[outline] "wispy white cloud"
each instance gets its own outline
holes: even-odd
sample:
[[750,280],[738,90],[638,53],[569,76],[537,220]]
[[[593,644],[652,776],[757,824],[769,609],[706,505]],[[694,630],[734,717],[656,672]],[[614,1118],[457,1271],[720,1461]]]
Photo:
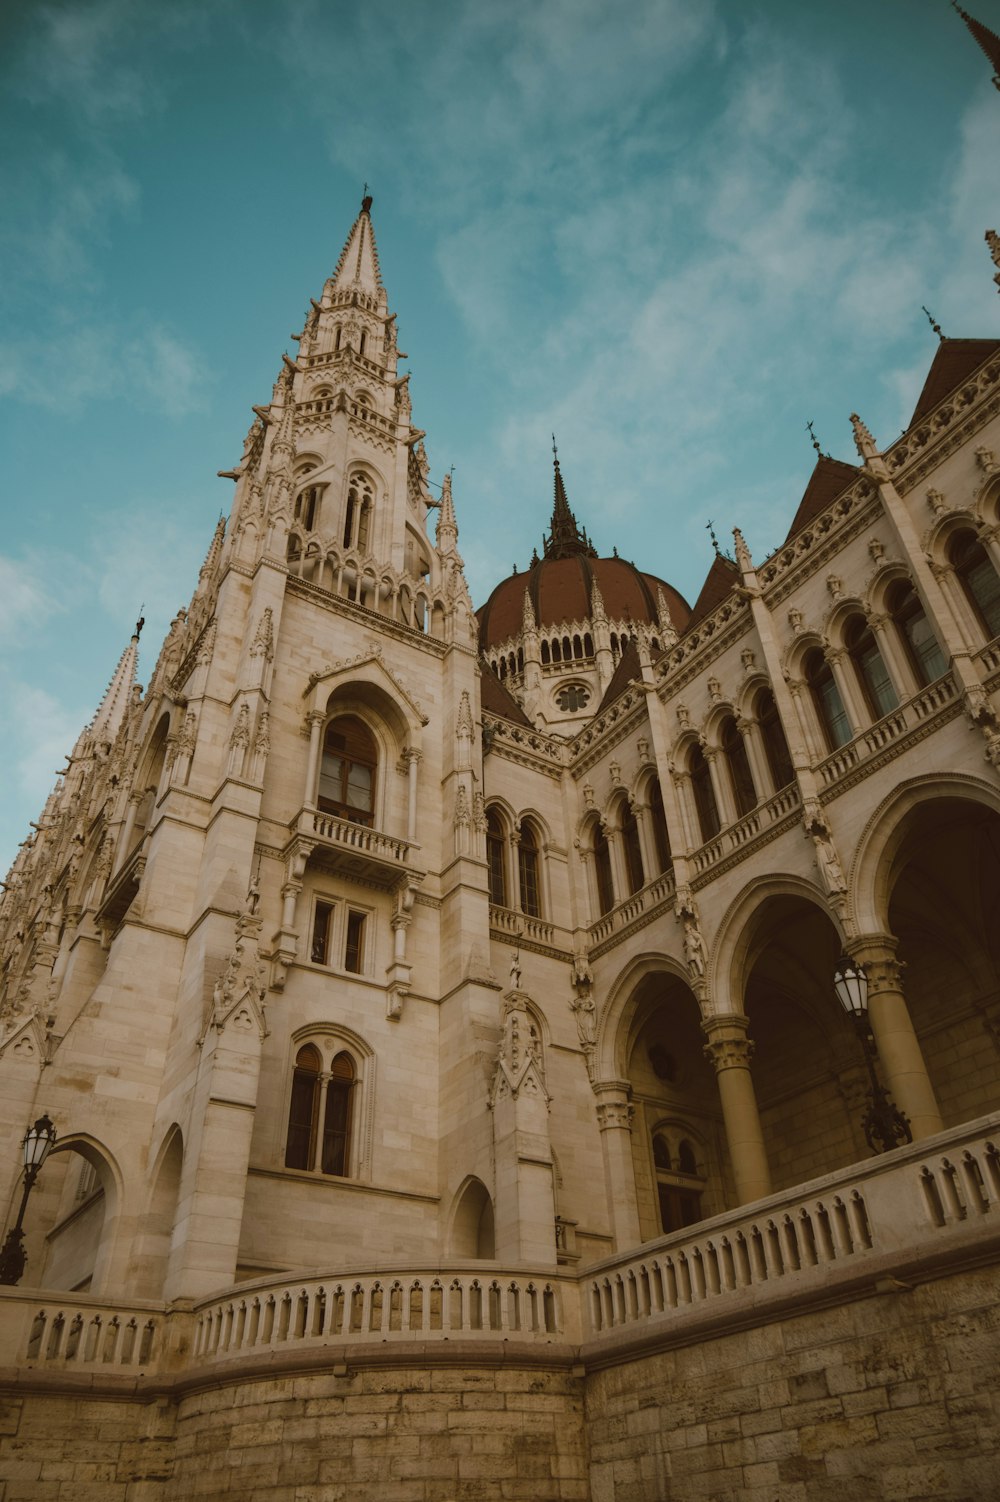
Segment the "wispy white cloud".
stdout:
[[78,318],[52,346],[10,342],[0,345],[0,389],[20,400],[66,412],[78,412],[92,401],[122,400],[142,410],[154,410],[176,419],[196,410],[209,380],[201,355],[160,324],[133,319],[127,331],[92,314],[89,319]]
[[46,589],[28,562],[0,555],[0,643],[8,644],[27,628],[34,628],[59,609],[58,597]]

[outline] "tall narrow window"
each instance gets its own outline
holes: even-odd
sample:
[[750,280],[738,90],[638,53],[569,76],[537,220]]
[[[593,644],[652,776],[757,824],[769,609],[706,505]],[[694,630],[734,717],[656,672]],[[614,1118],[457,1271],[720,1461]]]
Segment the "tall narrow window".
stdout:
[[285,1167],[306,1170],[312,1167],[315,1153],[317,1122],[319,1103],[321,1061],[319,1051],[310,1043],[298,1049],[294,1066],[285,1157]]
[[852,739],[852,728],[831,669],[822,652],[817,647],[807,658],[804,666],[805,676],[828,748],[832,752]]
[[728,767],[739,816],[747,815],[758,803],[744,740],[734,719],[730,715],[723,723],[721,738],[722,749]]
[[505,867],[505,834],[499,817],[495,810],[489,810],[487,814],[487,827],[486,836],[488,871],[488,879],[490,900],[495,906],[507,907]]
[[672,856],[660,782],[658,778],[654,778],[650,786],[649,796],[650,802],[650,815],[659,874],[668,871],[672,866]]
[[539,870],[539,850],[536,834],[531,824],[526,822],[521,825],[518,848],[518,862],[521,909],[528,916],[541,917]]
[[664,1133],[656,1133],[653,1138],[653,1156],[662,1229],[666,1233],[681,1229],[702,1219],[702,1199],[704,1180],[697,1167],[694,1149],[688,1139],[682,1139],[679,1145],[676,1159],[672,1158],[669,1143]]
[[362,551],[367,551],[369,544],[370,520],[374,497],[372,486],[367,476],[361,473],[355,473],[349,480],[343,535],[343,544],[345,548],[356,548]]
[[333,1059],[328,1082],[323,1132],[322,1173],[343,1176],[349,1172],[351,1103],[355,1077],[354,1063],[349,1054],[342,1052]]
[[641,889],[645,881],[638,826],[633,809],[627,799],[621,801],[620,824],[630,895]]
[[593,829],[593,851],[599,910],[602,915],[607,913],[614,907],[614,890],[611,865],[610,851],[606,837],[599,822],[595,822]]
[[794,781],[794,771],[785,735],[774,696],[770,689],[762,689],[756,697],[755,711],[774,788],[780,790]]
[[369,825],[373,824],[375,781],[377,754],[374,739],[362,721],[354,716],[341,716],[329,722],[324,739],[319,785],[318,805],[321,810],[334,813],[353,822]]
[[868,708],[877,720],[898,706],[898,700],[886,666],[871,629],[862,616],[854,616],[844,630],[844,641],[856,671]]
[[946,671],[947,663],[914,586],[908,581],[900,581],[890,589],[887,601],[890,613],[903,639],[910,662],[918,682],[922,686],[933,682]]
[[364,958],[364,943],[366,924],[366,914],[355,910],[348,910],[344,966],[347,971],[354,973],[362,973]]
[[690,754],[688,767],[701,835],[703,842],[713,838],[719,831],[721,825],[708,763],[700,747],[694,746]]
[[324,901],[317,901],[314,916],[311,950],[311,962],[327,966],[329,962],[329,951],[334,905]]
[[1000,577],[982,544],[971,530],[963,530],[952,539],[948,549],[948,557],[989,640],[1000,635]]

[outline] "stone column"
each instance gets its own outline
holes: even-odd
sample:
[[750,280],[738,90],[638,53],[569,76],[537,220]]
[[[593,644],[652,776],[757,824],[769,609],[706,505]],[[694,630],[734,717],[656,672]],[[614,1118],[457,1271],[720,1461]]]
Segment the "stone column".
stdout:
[[730,1014],[707,1018],[702,1024],[708,1040],[704,1051],[716,1071],[725,1129],[739,1202],[744,1203],[759,1199],[771,1193],[771,1183],[759,1114],[749,1066],[754,1044],[746,1036],[748,1020],[744,1015]]
[[917,681],[915,672],[902,646],[895,630],[891,628],[891,619],[887,614],[872,612],[868,617],[868,622],[893,684],[897,698],[901,703],[918,691],[921,686]]
[[738,820],[738,813],[727,766],[723,771],[724,757],[717,748],[705,745],[702,750],[709,769],[710,779],[718,812],[720,827],[724,829]]
[[417,823],[418,781],[418,769],[421,758],[421,752],[412,746],[403,753],[407,763],[408,775],[408,802],[407,839],[411,844],[416,842]]
[[852,729],[852,737],[857,736],[870,722],[871,717],[853,672],[847,668],[845,660],[848,656],[845,648],[827,648],[824,653],[829,665]]
[[607,1200],[616,1253],[624,1251],[641,1241],[631,1141],[631,1127],[634,1109],[629,1100],[630,1087],[627,1081],[613,1080],[594,1083],[604,1163]]
[[318,774],[321,746],[321,729],[326,716],[320,712],[312,710],[307,717],[310,739],[306,782],[303,802],[306,807],[316,808],[318,804]]
[[894,1103],[909,1119],[914,1141],[943,1131],[943,1123],[902,989],[902,965],[896,958],[897,940],[889,934],[863,936],[848,945],[848,951],[852,958],[864,965],[868,981],[868,1016],[878,1051],[882,1081]]

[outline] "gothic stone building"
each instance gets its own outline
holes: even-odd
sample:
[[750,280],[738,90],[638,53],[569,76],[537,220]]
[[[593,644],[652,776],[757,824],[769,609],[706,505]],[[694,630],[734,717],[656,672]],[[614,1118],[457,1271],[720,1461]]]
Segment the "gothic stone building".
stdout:
[[[556,459],[552,518],[541,553],[472,609],[450,482],[432,496],[422,433],[413,423],[366,201],[232,474],[235,501],[142,690],[134,636],[7,881],[1,913],[0,1177],[14,1223],[25,1125],[47,1111],[59,1134],[26,1209],[25,1278],[0,1293],[0,1495],[20,1499],[516,1500],[997,1498],[997,1258],[1000,1242],[1000,985],[1000,339],[943,339],[906,432],[884,452],[856,416],[857,466],[820,456],[781,548],[756,565],[737,530],[732,559],[719,550],[693,608],[669,583],[617,556],[600,558],[575,518]],[[910,1129],[874,1142],[866,1058],[834,992],[833,973],[843,954],[864,968],[879,1080]]]

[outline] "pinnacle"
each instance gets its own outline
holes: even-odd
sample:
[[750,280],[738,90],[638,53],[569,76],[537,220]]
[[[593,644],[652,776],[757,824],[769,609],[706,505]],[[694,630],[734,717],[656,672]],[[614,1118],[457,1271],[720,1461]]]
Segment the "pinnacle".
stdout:
[[580,555],[596,557],[596,552],[585,531],[580,528],[569,505],[559,463],[555,442],[553,437],[554,471],[554,503],[549,536],[543,539],[543,551],[546,558],[557,559]]
[[140,616],[129,643],[122,654],[91,724],[91,729],[95,742],[112,744],[115,740],[129,705],[137,666],[139,637],[144,621]]
[[333,286],[341,290],[355,290],[374,297],[383,289],[378,256],[370,214],[372,199],[367,193],[362,201],[361,209],[348,236],[333,275]]

